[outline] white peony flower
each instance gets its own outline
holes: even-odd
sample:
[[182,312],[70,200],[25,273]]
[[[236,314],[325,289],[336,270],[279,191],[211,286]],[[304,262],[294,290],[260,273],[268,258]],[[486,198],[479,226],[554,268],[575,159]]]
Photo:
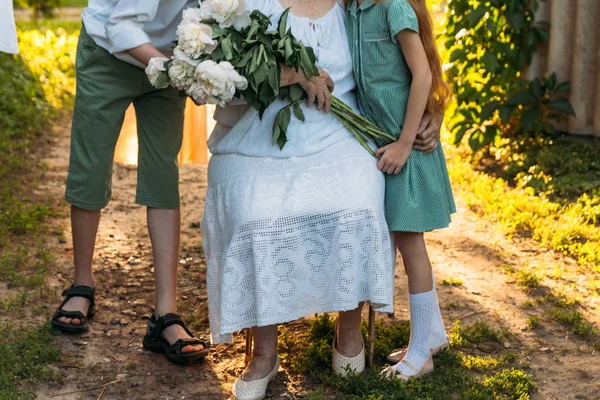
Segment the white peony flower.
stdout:
[[180,90],[187,90],[194,82],[194,78],[195,66],[191,64],[184,59],[179,59],[175,58],[172,63],[168,71],[169,76],[171,85],[175,87]]
[[206,0],[200,3],[201,16],[205,20],[215,20],[221,28],[226,28],[232,26],[237,30],[241,30],[251,24],[250,14],[246,11],[245,7],[244,0]]
[[148,65],[145,70],[147,76],[151,84],[156,88],[161,89],[165,88],[169,86],[169,82],[168,75],[166,71],[165,64],[168,60],[167,58],[157,57],[150,59]]
[[195,8],[188,8],[183,11],[182,18],[182,24],[192,23],[199,24],[204,20],[202,14],[201,9],[197,7],[193,7]]
[[222,62],[218,64],[211,60],[207,60],[199,64],[195,70],[195,83],[191,85],[187,92],[191,96],[199,103],[217,104],[223,106],[233,99],[236,89],[243,90],[247,88],[247,80],[236,72],[232,65],[228,62]]
[[211,54],[217,46],[217,42],[212,39],[212,29],[207,25],[190,22],[187,23],[183,22],[177,28],[178,45],[190,58],[197,58],[203,54]]
[[174,50],[173,49],[173,54],[172,59],[175,60],[182,60],[195,67],[202,61],[198,60],[194,60],[182,50],[180,46],[176,46]]

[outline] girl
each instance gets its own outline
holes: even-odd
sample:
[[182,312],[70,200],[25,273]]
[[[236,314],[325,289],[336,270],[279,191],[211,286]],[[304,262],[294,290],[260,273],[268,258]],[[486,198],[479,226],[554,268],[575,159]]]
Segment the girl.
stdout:
[[404,262],[408,277],[411,324],[410,342],[407,351],[390,355],[402,359],[383,373],[405,379],[433,372],[432,353],[446,347],[448,343],[435,290],[432,270],[425,245],[423,233],[448,226],[455,206],[441,145],[428,154],[413,149],[420,121],[426,111],[440,115],[443,111],[451,90],[443,80],[441,64],[432,32],[432,23],[424,0],[347,0],[346,23],[357,86],[358,101],[362,113],[381,128],[398,136],[397,141],[377,150],[378,168],[386,174],[386,192],[385,196],[386,218]]

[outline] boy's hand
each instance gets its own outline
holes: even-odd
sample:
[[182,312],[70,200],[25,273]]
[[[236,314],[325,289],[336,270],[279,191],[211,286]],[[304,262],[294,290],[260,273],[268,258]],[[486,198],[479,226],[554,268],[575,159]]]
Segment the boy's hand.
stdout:
[[421,151],[425,154],[427,154],[435,150],[439,144],[441,133],[441,128],[443,121],[443,114],[437,115],[430,113],[425,113],[421,122],[414,145],[414,149]]
[[399,141],[380,148],[376,152],[376,156],[381,158],[380,159],[377,165],[378,169],[385,173],[392,174],[398,174],[406,163],[412,151],[412,146]]

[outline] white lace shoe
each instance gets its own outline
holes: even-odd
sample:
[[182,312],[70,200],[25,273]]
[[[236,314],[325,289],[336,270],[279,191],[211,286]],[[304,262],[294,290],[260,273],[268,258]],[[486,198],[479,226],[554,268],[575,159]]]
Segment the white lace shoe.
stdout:
[[[418,378],[425,375],[433,373],[434,368],[433,359],[430,353],[429,357],[419,371],[410,363],[404,359],[399,363],[394,366],[390,366],[385,368],[381,373],[384,377],[405,380],[412,378]],[[400,364],[403,364],[407,366],[411,369],[413,373],[411,374],[400,373],[395,367]]]
[[260,400],[265,398],[268,385],[271,380],[274,379],[278,372],[280,365],[280,361],[277,357],[273,370],[264,378],[252,381],[244,381],[241,377],[236,380],[233,386],[232,392],[236,400]]
[[360,373],[364,371],[365,367],[365,355],[364,351],[365,347],[364,340],[362,344],[362,349],[357,356],[353,357],[347,357],[338,352],[336,348],[337,337],[334,337],[332,347],[333,351],[332,360],[332,369],[335,374],[343,377],[347,375],[347,369],[348,365],[355,373]]
[[[403,348],[399,348],[395,349],[387,356],[387,360],[392,363],[396,364],[403,360],[407,352],[408,348],[407,347]],[[448,350],[450,346],[449,345],[449,340],[447,339],[446,341],[438,346],[431,348],[432,356],[436,356],[439,352]]]

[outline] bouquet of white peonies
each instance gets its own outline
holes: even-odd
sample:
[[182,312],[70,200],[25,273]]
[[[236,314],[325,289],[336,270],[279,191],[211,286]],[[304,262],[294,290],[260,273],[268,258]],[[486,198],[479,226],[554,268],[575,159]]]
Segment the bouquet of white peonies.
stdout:
[[[176,45],[172,58],[152,58],[145,70],[152,85],[158,88],[174,87],[185,92],[198,103],[224,106],[235,97],[242,98],[262,116],[267,107],[278,98],[290,100],[290,104],[278,112],[273,128],[273,143],[283,148],[287,140],[286,133],[293,112],[295,117],[303,121],[305,117],[299,104],[306,99],[306,92],[297,84],[280,88],[281,64],[297,70],[301,69],[308,79],[319,74],[313,49],[297,41],[287,26],[289,9],[281,16],[277,30],[269,30],[270,19],[259,11],[246,12],[243,0],[204,0],[199,3],[201,7],[184,9],[182,21],[177,29]],[[370,153],[374,154],[367,143],[372,140],[382,144],[391,143],[395,138],[379,129],[365,118],[358,115],[347,105],[333,96],[332,101],[332,111]]]

